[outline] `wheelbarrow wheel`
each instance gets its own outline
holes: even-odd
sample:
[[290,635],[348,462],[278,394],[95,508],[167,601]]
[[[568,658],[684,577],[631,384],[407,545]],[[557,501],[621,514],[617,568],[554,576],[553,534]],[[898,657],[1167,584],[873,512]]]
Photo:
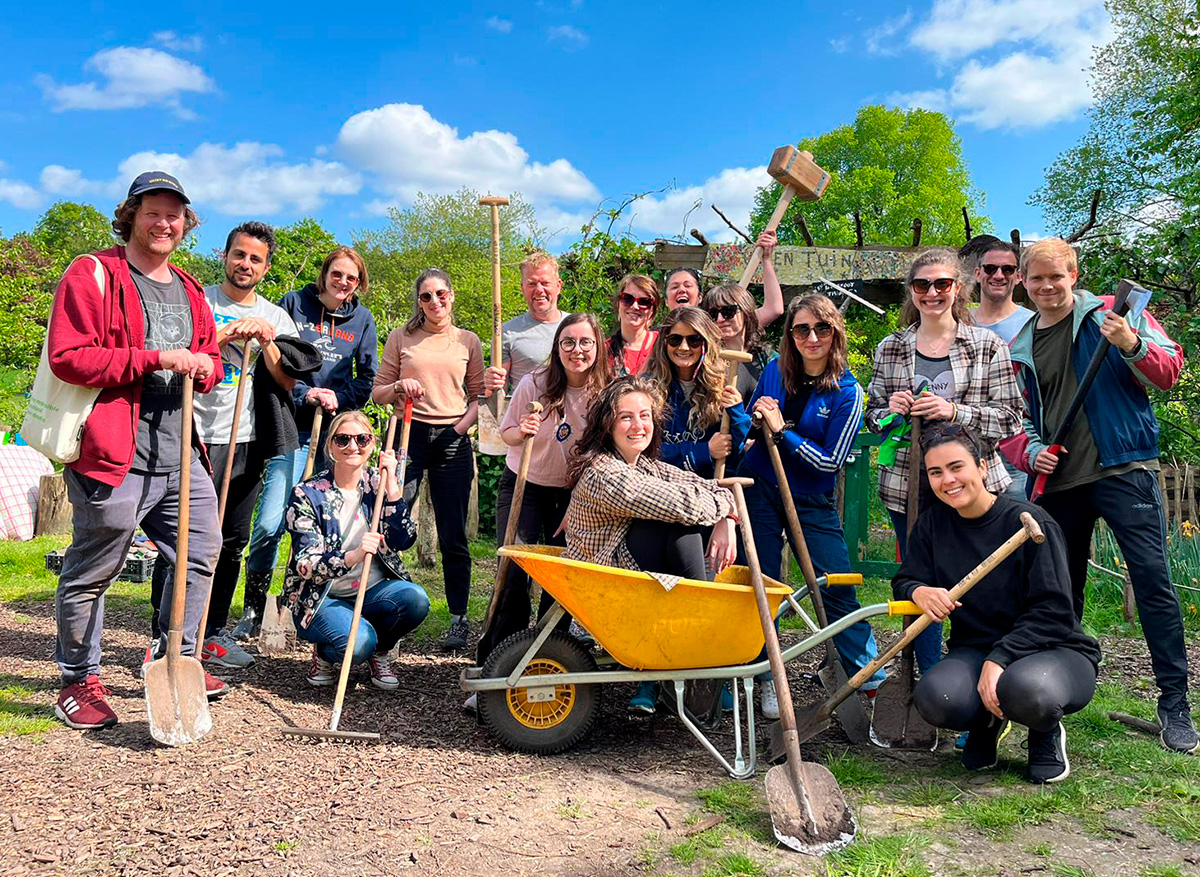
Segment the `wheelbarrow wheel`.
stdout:
[[[485,727],[507,747],[524,753],[544,755],[561,752],[575,745],[590,732],[598,716],[600,703],[599,685],[554,685],[552,698],[549,689],[508,689],[478,692],[478,712]],[[578,672],[591,672],[598,669],[591,655],[573,636],[556,630],[549,636],[525,671],[526,675],[550,675]],[[492,650],[482,669],[482,678],[506,677],[515,667],[539,633],[536,628],[515,633]]]

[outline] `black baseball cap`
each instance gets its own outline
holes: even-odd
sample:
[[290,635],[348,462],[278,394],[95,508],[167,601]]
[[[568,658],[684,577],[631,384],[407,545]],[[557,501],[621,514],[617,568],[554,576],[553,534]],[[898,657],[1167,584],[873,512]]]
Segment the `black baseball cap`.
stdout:
[[178,196],[185,204],[189,204],[190,200],[178,180],[173,176],[162,171],[149,171],[141,174],[132,182],[126,197],[132,197],[155,191],[167,191]]

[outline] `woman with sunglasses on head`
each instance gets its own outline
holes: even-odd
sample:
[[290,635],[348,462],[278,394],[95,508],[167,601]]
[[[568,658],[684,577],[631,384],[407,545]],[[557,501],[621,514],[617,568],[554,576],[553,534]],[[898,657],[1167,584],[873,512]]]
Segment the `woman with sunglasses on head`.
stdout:
[[[603,358],[603,335],[598,320],[591,314],[577,313],[565,317],[556,329],[550,361],[524,377],[515,389],[501,424],[501,435],[509,449],[498,489],[496,512],[498,540],[505,534],[525,440],[532,442],[529,471],[517,531],[517,542],[525,544],[566,545],[561,526],[572,494],[568,485],[568,469],[571,453],[585,429],[588,405],[609,381],[608,367]],[[493,648],[511,634],[526,628],[530,622],[529,578],[514,564],[509,567],[507,582],[490,627],[480,637],[476,657],[481,666]],[[527,412],[528,403],[537,401],[543,410],[536,414]],[[551,604],[551,599],[544,593],[539,615]],[[468,697],[469,710],[475,703]]]
[[[956,251],[936,247],[919,255],[910,266],[906,281],[907,294],[900,315],[901,330],[886,337],[875,351],[873,376],[869,384],[866,423],[873,432],[903,430],[911,416],[919,416],[929,429],[940,423],[968,424],[993,444],[1020,431],[1023,402],[1014,377],[1008,347],[995,333],[972,325],[969,313],[969,285]],[[893,523],[902,560],[906,550],[909,447],[900,447],[892,464],[880,464],[879,492]],[[926,673],[941,657],[941,624],[934,624],[921,634],[913,645],[919,670]],[[1001,494],[1011,481],[994,449],[987,456],[987,488]]]
[[[736,550],[734,533],[735,511],[732,493],[715,482],[658,460],[664,414],[662,388],[648,376],[626,376],[609,383],[589,405],[585,429],[577,445],[567,477],[573,488],[566,518],[566,559],[707,581],[734,561]],[[655,713],[655,683],[639,686],[629,710],[642,716]]]
[[608,340],[606,347],[607,359],[612,377],[641,374],[650,357],[658,332],[651,328],[659,305],[658,286],[652,278],[643,274],[629,274],[620,281],[614,303],[620,325]]
[[754,298],[738,284],[725,284],[712,289],[704,296],[703,309],[718,327],[723,349],[748,352],[754,357],[750,363],[739,363],[736,388],[744,400],[752,395],[764,369],[776,353],[767,342],[758,315],[764,309],[756,308]]
[[480,340],[473,332],[453,325],[454,292],[449,275],[440,269],[427,269],[414,282],[414,312],[404,327],[392,331],[386,341],[373,393],[376,403],[393,404],[404,398],[412,399],[414,406],[404,490],[407,502],[414,504],[424,475],[428,473],[451,624],[442,645],[445,650],[465,650],[469,633],[467,614],[471,574],[471,561],[466,530],[467,512],[474,471],[474,456],[467,430],[476,422],[483,385],[484,365]]
[[[669,311],[660,330],[647,371],[664,389],[671,419],[666,423],[661,449],[661,460],[707,478],[713,478],[715,461],[725,459],[728,472],[736,470],[750,425],[741,397],[736,388],[724,386],[723,360],[719,357],[720,343],[717,328],[703,312],[692,306]],[[721,434],[722,412],[730,415],[730,434]]]
[[[1027,779],[1035,783],[1053,783],[1066,778],[1070,771],[1062,716],[1082,710],[1093,697],[1100,652],[1097,642],[1083,632],[1074,612],[1063,532],[1048,513],[1029,502],[991,492],[986,485],[992,448],[972,427],[942,424],[921,435],[921,452],[935,502],[918,517],[902,566],[892,581],[895,599],[913,601],[935,621],[952,619],[947,657],[923,674],[912,695],[919,713],[934,726],[969,732],[962,754],[962,765],[971,770],[991,769],[998,763],[997,746],[1010,721],[1029,727]],[[949,590],[1023,526],[1018,518],[1025,511],[1034,516],[1047,538],[1041,546],[1027,541],[957,602],[949,598]]]
[[[842,315],[826,296],[814,294],[793,299],[787,311],[781,354],[767,365],[749,406],[766,423],[780,449],[788,485],[816,575],[850,572],[850,560],[834,496],[837,473],[845,464],[862,422],[864,392],[847,366],[847,339]],[[764,442],[773,440],[761,431],[747,453],[741,472],[755,478],[755,485],[747,490],[747,507],[764,575],[779,579],[783,537],[791,538],[774,468]],[[849,674],[873,660],[878,651],[868,622],[857,623],[833,639]],[[829,621],[834,621],[859,608],[855,587],[838,586],[821,588]],[[773,683],[767,678],[762,686],[762,710],[769,719],[779,717]],[[883,682],[884,674],[881,669],[861,687],[869,695]]]
[[[330,424],[325,450],[332,466],[296,487],[284,518],[293,544],[283,588],[283,599],[295,617],[298,638],[315,645],[306,680],[315,687],[331,686],[337,678],[336,665],[343,660],[365,557],[373,555],[351,664],[368,663],[374,687],[394,691],[400,684],[386,656],[402,636],[419,626],[428,613],[429,601],[425,591],[411,580],[398,553],[416,542],[416,529],[396,478],[396,454],[388,448],[381,452],[378,469],[368,466],[376,442],[373,424],[361,410],[339,413]],[[379,490],[385,491],[378,532],[370,533],[370,523]]]

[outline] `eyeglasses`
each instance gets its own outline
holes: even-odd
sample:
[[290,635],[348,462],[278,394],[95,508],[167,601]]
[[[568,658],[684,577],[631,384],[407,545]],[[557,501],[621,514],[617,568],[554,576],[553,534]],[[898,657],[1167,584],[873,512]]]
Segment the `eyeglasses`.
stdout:
[[[419,300],[423,303],[428,303],[432,301],[434,294],[427,291],[419,293]],[[449,290],[439,290],[436,294],[439,301],[444,302],[451,296],[452,292]]]
[[331,440],[333,445],[337,448],[341,449],[345,449],[349,447],[352,441],[357,443],[358,449],[364,449],[372,444],[375,438],[374,434],[368,433],[351,434],[345,433],[334,434]]
[[815,333],[818,339],[825,339],[830,337],[833,331],[833,326],[826,322],[819,322],[814,325],[804,323],[800,323],[793,325],[790,331],[791,335],[798,341],[804,341],[808,339],[811,333]]
[[911,282],[911,286],[914,291],[921,293],[925,293],[932,287],[939,292],[945,292],[951,289],[956,282],[955,278],[943,277],[932,280],[921,278],[914,278]]
[[568,337],[560,339],[559,344],[559,348],[564,352],[570,353],[578,349],[585,352],[593,349],[596,345],[595,339],[587,337],[578,339]]
[[628,293],[622,293],[618,295],[618,302],[628,308],[638,307],[638,308],[654,310],[655,306],[654,299],[647,297],[636,297]]
[[724,306],[708,308],[707,311],[711,318],[715,321],[720,317],[728,321],[733,319],[740,312],[740,308],[736,305],[727,305]]
[[984,264],[980,266],[985,275],[990,276],[994,275],[997,270],[1001,271],[1004,277],[1011,277],[1018,268],[1013,265]]
[[671,333],[666,336],[666,343],[669,348],[674,349],[685,345],[690,349],[701,349],[706,347],[706,343],[702,336],[696,333],[688,334]]

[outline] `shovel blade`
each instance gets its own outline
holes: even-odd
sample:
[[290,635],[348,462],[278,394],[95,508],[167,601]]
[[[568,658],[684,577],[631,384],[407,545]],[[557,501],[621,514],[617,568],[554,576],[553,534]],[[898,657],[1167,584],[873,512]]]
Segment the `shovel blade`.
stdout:
[[499,403],[497,395],[481,400],[478,410],[478,443],[480,453],[491,456],[502,456],[507,454],[509,447],[503,440],[500,433],[500,421],[503,416],[503,406]]
[[154,661],[145,670],[145,693],[149,728],[152,738],[159,743],[168,746],[179,746],[198,741],[212,729],[212,720],[208,705],[203,668],[199,660],[186,656],[164,657]]
[[875,697],[871,739],[873,743],[884,748],[931,750],[937,745],[937,729],[924,720],[916,709],[912,697],[913,685],[911,667],[902,660],[897,674],[887,679],[879,688]]
[[[870,723],[860,698],[855,694],[850,695],[835,708],[834,713],[851,744],[858,744],[868,740],[870,733]],[[842,663],[835,658],[832,662],[825,665],[818,672],[818,677],[828,697],[832,697],[850,683]]]
[[[858,829],[857,821],[836,780],[830,771],[821,765],[805,762],[772,767],[766,774],[765,788],[774,834],[780,843],[795,851],[808,855],[819,856],[844,848],[851,842]],[[802,802],[797,801],[789,772],[797,768],[814,820],[809,820]]]
[[261,655],[268,656],[277,656],[285,654],[290,651],[292,641],[295,635],[294,623],[291,611],[274,595],[268,595],[264,610],[258,647]]

